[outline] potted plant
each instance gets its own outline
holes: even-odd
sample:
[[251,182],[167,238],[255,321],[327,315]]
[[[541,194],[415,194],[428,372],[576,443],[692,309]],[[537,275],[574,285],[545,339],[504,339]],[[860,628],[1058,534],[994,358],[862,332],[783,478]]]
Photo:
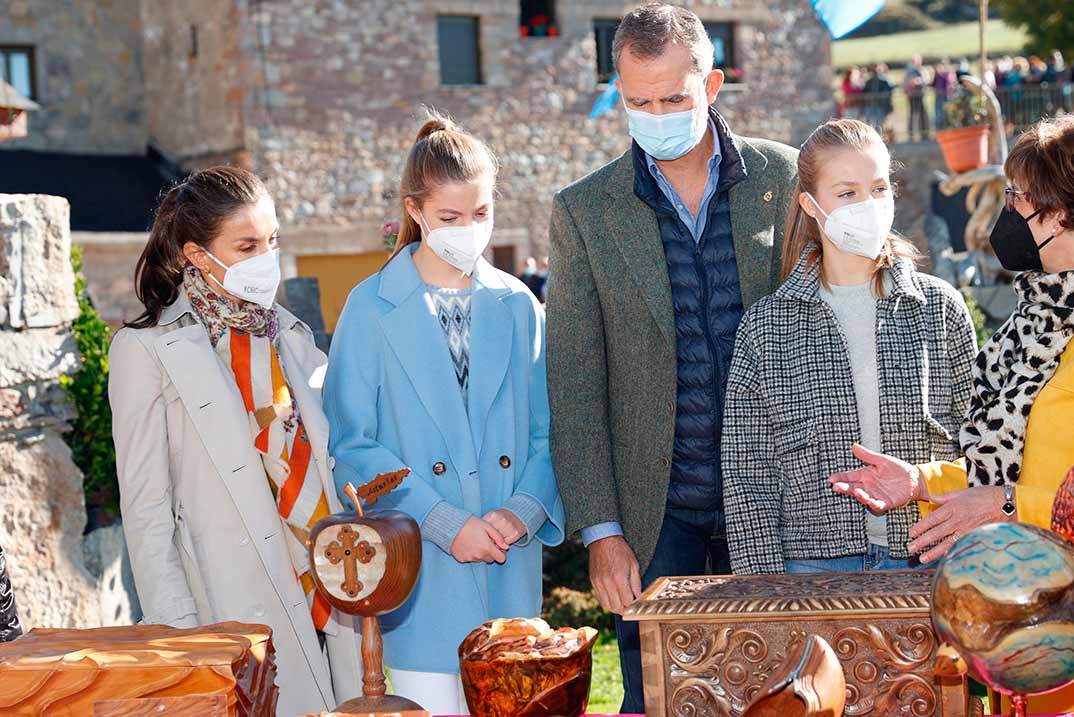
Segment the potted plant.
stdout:
[[970,91],[962,90],[944,105],[948,128],[937,132],[936,137],[949,170],[956,174],[972,170],[985,165],[988,160],[988,137],[990,129],[986,103],[982,96]]

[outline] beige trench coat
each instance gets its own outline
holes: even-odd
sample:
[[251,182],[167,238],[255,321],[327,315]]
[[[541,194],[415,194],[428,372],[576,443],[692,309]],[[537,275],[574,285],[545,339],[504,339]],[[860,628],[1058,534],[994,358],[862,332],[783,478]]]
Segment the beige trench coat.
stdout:
[[[275,646],[280,717],[318,713],[360,694],[361,664],[352,619],[341,614],[339,630],[327,636],[325,653],[320,647],[307,603],[284,541],[283,526],[250,433],[247,415],[233,378],[214,352],[206,329],[194,320],[188,299],[183,294],[164,311],[157,328],[118,331],[111,348],[109,394],[111,400],[123,523],[145,622],[190,627],[228,620],[269,625]],[[327,461],[328,427],[321,405],[319,379],[328,360],[315,346],[310,329],[280,307],[280,359],[313,446],[316,465],[333,513],[341,510]]]

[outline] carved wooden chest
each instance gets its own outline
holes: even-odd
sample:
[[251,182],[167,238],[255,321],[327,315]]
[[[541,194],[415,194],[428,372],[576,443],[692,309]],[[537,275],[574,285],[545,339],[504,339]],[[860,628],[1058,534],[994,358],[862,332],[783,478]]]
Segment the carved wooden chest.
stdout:
[[196,717],[273,717],[276,713],[275,659],[269,627],[236,623],[220,624],[184,630],[158,625],[144,625],[83,630],[35,629],[19,640],[0,645],[0,715],[35,717],[130,717],[161,714]]
[[762,684],[787,655],[788,647],[812,633],[827,639],[842,664],[847,682],[846,715],[928,717],[965,715],[965,683],[942,686],[934,671],[938,642],[931,627],[929,604],[933,571],[834,574],[666,578],[658,580],[626,612],[625,619],[640,622],[647,717],[738,717]]

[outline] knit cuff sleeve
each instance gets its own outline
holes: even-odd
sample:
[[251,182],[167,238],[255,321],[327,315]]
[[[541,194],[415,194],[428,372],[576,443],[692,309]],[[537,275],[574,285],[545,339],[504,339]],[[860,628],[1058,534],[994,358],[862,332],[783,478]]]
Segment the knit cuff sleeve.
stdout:
[[531,496],[523,494],[515,494],[504,503],[503,508],[515,514],[526,527],[527,534],[518,544],[523,547],[530,542],[544,524],[548,517],[541,503]]
[[468,512],[453,505],[447,501],[440,501],[429,511],[421,525],[421,530],[423,538],[432,542],[450,555],[454,540],[464,525],[471,516]]

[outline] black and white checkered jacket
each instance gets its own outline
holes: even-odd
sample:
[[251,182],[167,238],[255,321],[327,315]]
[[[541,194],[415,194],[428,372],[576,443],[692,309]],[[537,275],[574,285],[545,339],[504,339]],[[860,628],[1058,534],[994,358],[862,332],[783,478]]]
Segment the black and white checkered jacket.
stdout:
[[[806,269],[805,257],[775,294],[759,301],[748,311],[738,331],[729,380],[722,445],[725,512],[733,571],[737,574],[783,573],[785,559],[822,559],[862,554],[867,551],[866,509],[853,498],[834,494],[827,481],[830,474],[860,467],[850,448],[860,435],[853,381],[845,340],[832,310],[818,295],[820,280],[816,267]],[[916,464],[959,457],[958,429],[970,399],[972,362],[977,350],[974,329],[961,293],[940,279],[915,271],[908,261],[900,261],[890,272],[892,290],[877,302],[877,341],[882,451]],[[919,517],[915,503],[888,513],[888,543],[892,557],[907,559],[908,530]]]

